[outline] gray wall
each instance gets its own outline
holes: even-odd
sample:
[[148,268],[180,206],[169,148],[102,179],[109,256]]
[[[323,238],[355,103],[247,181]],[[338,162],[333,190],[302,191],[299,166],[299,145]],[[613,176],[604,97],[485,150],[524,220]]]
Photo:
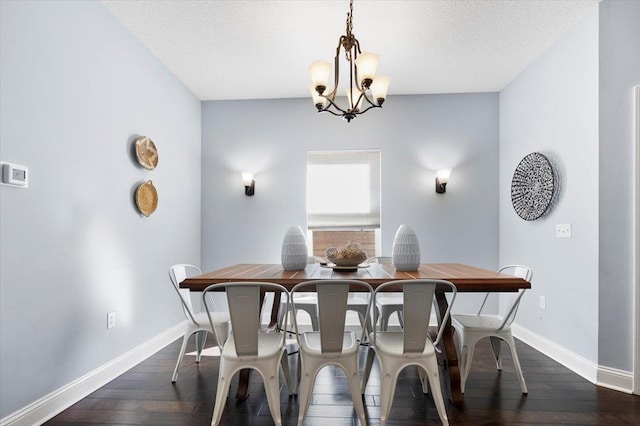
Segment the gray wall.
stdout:
[[634,142],[633,125],[633,87],[640,84],[640,2],[607,1],[600,5],[600,90],[599,199],[599,251],[600,255],[599,354],[599,364],[631,372],[633,363],[633,308],[634,292],[632,263],[633,229],[633,148]]
[[[498,94],[478,94],[406,96],[390,97],[382,110],[373,110],[349,123],[327,114],[317,114],[310,99],[294,99],[270,101],[224,101],[204,102],[202,110],[202,177],[203,181],[202,252],[204,268],[211,269],[238,262],[279,262],[282,239],[288,226],[296,224],[306,228],[306,155],[309,150],[336,149],[382,149],[382,255],[389,255],[396,228],[403,223],[412,224],[418,235],[424,262],[462,262],[492,269],[497,268],[498,220],[497,212],[498,194]],[[446,194],[435,194],[435,169],[453,167]],[[240,175],[244,169],[256,173],[256,195],[245,197]]]
[[[594,8],[500,93],[500,264],[523,263],[533,268],[533,288],[523,298],[517,321],[524,327],[594,362],[598,362],[598,204],[599,188],[598,171],[598,10]],[[528,222],[519,218],[511,205],[510,188],[513,173],[520,160],[530,152],[542,152],[555,162],[561,184],[556,205],[546,216],[536,221]],[[555,239],[555,226],[559,223],[572,223],[573,239]],[[539,310],[539,296],[546,296],[546,310]]]
[[[0,110],[0,159],[28,166],[32,177],[28,190],[0,186],[0,419],[112,360],[180,322],[182,315],[168,280],[167,267],[174,262],[200,262],[200,102],[97,2],[23,2],[0,1]],[[159,208],[150,218],[142,218],[137,212],[132,201],[135,184],[151,178],[159,192]],[[159,150],[159,166],[150,172],[138,167],[130,151],[133,139],[141,133],[153,138]],[[106,316],[109,311],[117,312],[117,328],[106,330]]]

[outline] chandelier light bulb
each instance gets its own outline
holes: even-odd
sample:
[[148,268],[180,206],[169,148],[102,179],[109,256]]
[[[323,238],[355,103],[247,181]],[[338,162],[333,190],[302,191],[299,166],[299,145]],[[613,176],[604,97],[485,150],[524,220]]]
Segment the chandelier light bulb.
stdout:
[[390,77],[386,76],[376,76],[371,86],[371,89],[374,100],[377,100],[378,105],[382,105],[386,98],[389,85],[390,81]]
[[309,70],[311,77],[312,82],[312,86],[316,92],[320,88],[320,93],[324,92],[328,86],[329,76],[330,75],[332,66],[329,62],[321,61],[315,61],[310,65]]
[[355,61],[355,63],[360,81],[364,90],[368,89],[374,79],[376,70],[379,60],[379,55],[366,52],[364,52],[359,55]]

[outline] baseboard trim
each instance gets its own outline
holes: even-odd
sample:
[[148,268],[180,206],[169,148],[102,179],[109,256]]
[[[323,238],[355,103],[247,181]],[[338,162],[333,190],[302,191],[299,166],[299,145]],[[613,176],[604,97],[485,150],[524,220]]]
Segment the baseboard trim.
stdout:
[[0,426],[27,426],[40,425],[90,394],[160,350],[183,335],[185,325],[181,323],[147,341],[117,358],[79,378],[0,420]]
[[634,378],[632,373],[630,372],[609,367],[599,366],[596,385],[630,394],[633,394],[633,386]]
[[525,328],[518,324],[512,324],[512,332],[514,336],[535,349],[578,374],[587,380],[596,385],[627,393],[632,393],[633,385],[633,373],[598,365],[563,347]]

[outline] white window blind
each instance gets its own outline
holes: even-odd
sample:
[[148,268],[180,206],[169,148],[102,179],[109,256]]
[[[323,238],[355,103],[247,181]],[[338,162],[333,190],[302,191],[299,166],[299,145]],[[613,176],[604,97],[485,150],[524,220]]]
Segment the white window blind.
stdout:
[[308,229],[335,229],[356,228],[375,229],[380,227],[380,151],[376,150],[369,151],[314,151],[308,153],[307,162],[307,197]]

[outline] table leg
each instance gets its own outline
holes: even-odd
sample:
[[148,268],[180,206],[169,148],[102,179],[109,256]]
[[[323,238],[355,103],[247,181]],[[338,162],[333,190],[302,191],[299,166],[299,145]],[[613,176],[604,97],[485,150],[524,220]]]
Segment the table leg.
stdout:
[[[444,329],[440,345],[444,355],[445,361],[445,388],[449,389],[451,402],[456,406],[460,406],[464,403],[461,387],[460,372],[458,362],[457,353],[454,341],[454,330],[450,319],[448,319]],[[448,303],[445,292],[437,291],[436,293],[437,309],[440,323],[448,307]]]

